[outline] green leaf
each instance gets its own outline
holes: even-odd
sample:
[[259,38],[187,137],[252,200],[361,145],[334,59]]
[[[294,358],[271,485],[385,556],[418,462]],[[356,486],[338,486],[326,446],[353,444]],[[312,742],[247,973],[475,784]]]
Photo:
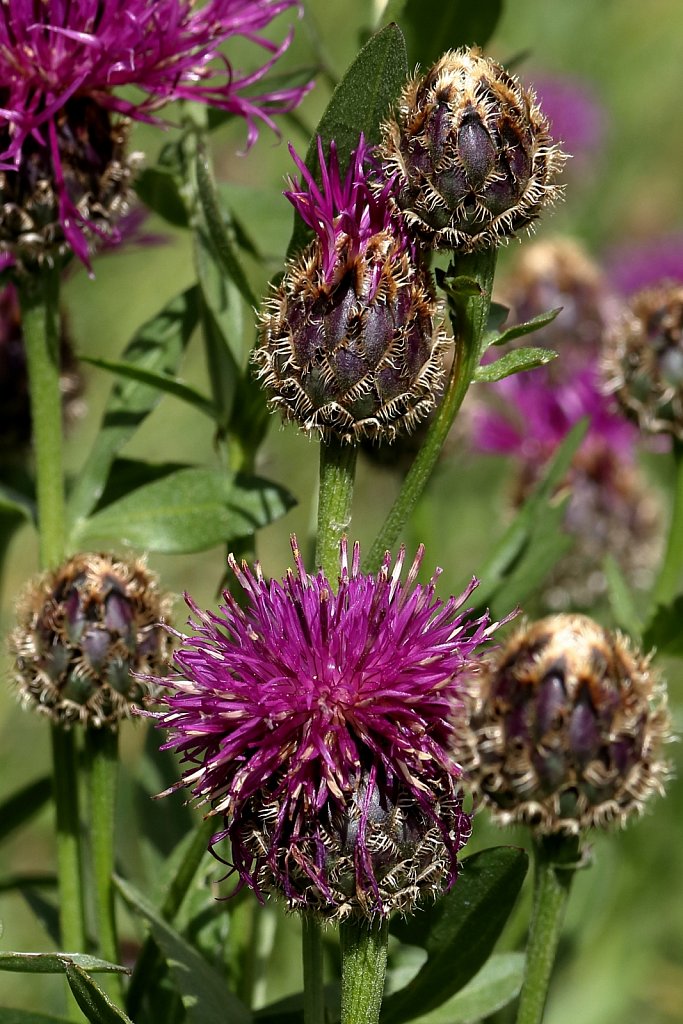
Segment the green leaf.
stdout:
[[[488,561],[479,571],[481,582],[477,592],[477,604],[482,607],[504,593],[511,596],[510,608],[523,600],[523,596],[513,597],[513,585],[520,584],[520,594],[528,594],[539,584],[538,572],[545,572],[544,565],[547,554],[547,544],[555,545],[555,561],[561,548],[572,542],[558,532],[565,508],[557,503],[551,507],[551,501],[558,486],[565,476],[588,428],[588,420],[584,419],[574,426],[558,449],[545,474],[496,545]],[[534,549],[541,529],[547,542],[545,549]]]
[[507,353],[496,361],[479,366],[475,372],[474,381],[480,383],[494,383],[514,374],[537,368],[552,361],[557,357],[557,352],[539,347],[523,347]]
[[490,1016],[510,1003],[520,992],[525,970],[525,955],[521,953],[494,954],[476,975],[462,990],[433,1012],[417,1018],[413,1024],[474,1024]]
[[232,226],[229,221],[229,211],[221,206],[218,196],[216,186],[206,154],[202,148],[197,157],[196,166],[198,194],[203,211],[205,223],[216,253],[224,270],[234,283],[246,303],[256,309],[260,304],[247,280],[234,246]]
[[486,337],[486,348],[492,345],[501,346],[510,342],[520,337],[536,332],[554,320],[562,310],[563,307],[558,307],[540,314],[528,321],[514,325],[501,332],[493,333],[489,332]]
[[[380,141],[380,127],[405,82],[408,72],[407,54],[402,33],[393,23],[371,37],[359,53],[336,88],[317,126],[304,160],[315,178],[319,181],[319,166],[317,148],[317,135],[321,138],[325,153],[331,140],[335,140],[339,157],[340,169],[344,174],[351,153],[357,146],[360,133],[363,132],[368,143],[375,144]],[[312,234],[301,218],[295,213],[294,228],[287,255],[292,258],[309,240]]]
[[258,477],[199,468],[185,468],[138,488],[79,524],[74,532],[73,543],[86,549],[97,541],[117,542],[152,551],[167,553],[188,553],[205,550],[238,537],[251,536],[255,531],[283,515],[295,503],[285,488]]
[[146,206],[172,225],[183,228],[188,227],[189,220],[187,208],[180,191],[177,178],[171,169],[161,166],[154,166],[143,169],[136,177],[134,186],[137,193]]
[[613,555],[608,554],[604,560],[603,567],[607,583],[609,602],[616,625],[625,631],[636,640],[642,636],[642,623],[634,602],[632,589],[625,579],[617,562]]
[[646,651],[655,648],[658,654],[673,657],[683,657],[683,631],[680,626],[683,619],[683,595],[678,595],[670,605],[658,605],[650,622],[647,627],[643,636],[643,646]]
[[153,371],[127,362],[93,357],[81,357],[81,361],[108,371],[124,379],[136,381],[178,398],[213,420],[215,411],[212,401],[193,388],[183,383],[175,377]]
[[69,1024],[68,1019],[25,1010],[0,1007],[0,1024]]
[[[120,380],[114,386],[106,406],[99,432],[83,467],[75,480],[67,506],[69,521],[77,530],[80,520],[85,519],[97,504],[104,488],[113,461],[117,453],[160,400],[161,392],[156,388],[135,380]],[[199,292],[195,285],[168,302],[159,313],[142,326],[124,351],[122,362],[164,375],[174,376],[182,354],[199,321]]]
[[147,919],[151,926],[153,936],[168,963],[173,980],[180,993],[190,1024],[225,1024],[226,1020],[233,1024],[250,1024],[252,1017],[247,1007],[231,992],[222,976],[163,919],[139,891],[128,882],[116,877],[115,882],[117,888],[130,907]]
[[81,1010],[91,1024],[132,1024],[129,1017],[119,1008],[115,1005],[105,993],[79,965],[74,963],[66,967],[66,977],[72,992]]
[[47,775],[28,784],[4,800],[0,807],[0,842],[4,841],[10,834],[20,828],[44,807],[50,799],[52,792],[52,779]]
[[399,20],[405,34],[411,66],[418,62],[424,72],[447,50],[463,46],[485,45],[495,29],[503,8],[503,0],[480,0],[476,4],[468,0],[396,0],[390,2],[382,20]]
[[411,918],[391,920],[390,929],[402,942],[423,947],[428,953],[427,961],[408,985],[385,1000],[380,1018],[381,1024],[397,1024],[421,1017],[440,1006],[463,988],[486,962],[510,914],[527,871],[528,857],[525,851],[509,847],[498,847],[479,852],[463,859],[459,880],[450,892]]
[[69,967],[76,965],[80,968],[96,973],[127,973],[125,968],[86,954],[66,952],[32,953],[1,951],[0,956],[0,970],[18,973],[35,973],[44,974],[65,973]]

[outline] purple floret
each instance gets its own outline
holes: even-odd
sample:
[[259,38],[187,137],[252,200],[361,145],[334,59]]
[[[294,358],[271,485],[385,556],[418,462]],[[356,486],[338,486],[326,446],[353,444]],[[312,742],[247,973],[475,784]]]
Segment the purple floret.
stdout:
[[[340,576],[336,590],[322,572],[308,575],[293,538],[295,569],[281,581],[265,579],[258,562],[253,571],[230,556],[229,563],[247,599],[244,608],[227,591],[218,614],[201,611],[188,596],[193,634],[180,637],[181,645],[175,656],[177,673],[159,700],[167,709],[157,716],[157,725],[171,733],[165,747],[177,750],[186,769],[180,783],[224,820],[225,828],[212,838],[212,847],[226,837],[232,842],[232,861],[241,878],[262,898],[263,868],[295,906],[319,902],[320,896],[334,903],[327,872],[331,862],[329,831],[337,827],[355,866],[354,890],[369,893],[373,912],[388,913],[377,895],[376,860],[365,839],[368,819],[394,806],[398,790],[407,829],[419,818],[431,829],[436,825],[448,859],[446,887],[455,880],[457,855],[469,832],[469,820],[462,810],[459,786],[460,769],[451,750],[454,712],[460,705],[463,676],[496,627],[486,614],[474,619],[462,608],[476,585],[475,579],[461,596],[442,601],[434,596],[438,570],[426,586],[415,582],[424,553],[421,547],[404,583],[400,578],[406,554],[402,548],[393,570],[388,552],[377,576],[362,573],[357,543],[349,559],[346,541],[342,541]],[[257,853],[252,842],[257,810],[271,822]],[[448,826],[441,821],[438,807],[449,805]],[[307,886],[316,890],[316,899],[306,897]]]

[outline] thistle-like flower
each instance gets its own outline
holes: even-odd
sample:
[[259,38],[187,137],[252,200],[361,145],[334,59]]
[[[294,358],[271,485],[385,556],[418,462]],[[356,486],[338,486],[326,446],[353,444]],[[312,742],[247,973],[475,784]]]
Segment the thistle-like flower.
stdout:
[[157,701],[167,708],[156,716],[158,726],[171,734],[165,746],[180,752],[185,768],[182,785],[224,822],[210,843],[217,850],[229,838],[234,869],[259,898],[270,892],[282,894],[291,908],[312,909],[327,918],[382,915],[409,909],[417,900],[446,890],[456,879],[458,852],[470,834],[470,820],[462,810],[459,764],[449,751],[463,673],[474,668],[477,650],[496,629],[486,615],[473,620],[462,608],[474,586],[444,602],[435,598],[436,575],[426,587],[415,582],[424,551],[421,547],[404,583],[401,579],[405,553],[402,549],[393,570],[389,553],[376,576],[361,573],[358,544],[349,561],[346,541],[342,541],[338,589],[321,573],[307,574],[293,538],[295,569],[280,582],[264,579],[258,563],[253,571],[228,559],[246,598],[240,603],[227,591],[218,614],[201,611],[189,597],[191,635],[182,636],[175,655],[176,673],[167,679]]
[[559,833],[576,834],[589,828],[624,824],[630,816],[642,813],[647,799],[662,791],[670,770],[661,748],[670,737],[670,722],[665,693],[647,659],[631,648],[625,637],[609,632],[584,615],[556,615],[522,627],[506,646],[495,653],[472,686],[466,701],[468,715],[459,723],[456,756],[462,761],[465,777],[502,825],[522,821],[541,834]]
[[10,650],[15,662],[15,677],[22,702],[66,726],[75,721],[91,727],[115,727],[152,688],[140,676],[161,675],[170,655],[170,635],[162,624],[168,613],[169,599],[160,595],[156,578],[141,561],[122,561],[108,554],[78,554],[55,570],[47,572],[29,583],[19,601],[17,613],[18,623],[10,637]]
[[625,414],[637,422],[643,432],[668,434],[683,440],[683,285],[664,282],[660,286],[642,290],[634,296],[623,316],[605,338],[604,371],[607,391],[614,395]]
[[[87,264],[91,242],[115,233],[115,219],[126,210],[131,176],[138,159],[125,154],[130,119],[151,121],[159,106],[178,99],[197,100],[246,118],[249,144],[256,138],[258,120],[273,128],[272,115],[294,108],[308,87],[265,91],[258,97],[250,93],[289,44],[290,35],[278,49],[260,34],[276,15],[294,6],[297,0],[210,0],[198,8],[191,0],[84,0],[66,4],[58,0],[13,0],[0,6],[0,250],[28,263],[71,249]],[[251,74],[238,74],[219,49],[232,36],[243,36],[272,54],[261,68]],[[136,98],[120,90],[132,85],[141,92]]]
[[409,80],[402,93],[394,116],[384,126],[380,153],[390,172],[396,175],[396,200],[409,222],[432,248],[451,248],[466,252],[494,246],[506,237],[531,224],[560,191],[554,179],[566,159],[551,137],[548,124],[532,93],[500,65],[473,48],[446,52],[426,74]]
[[401,432],[410,432],[433,409],[443,379],[442,354],[446,346],[442,307],[436,300],[431,275],[423,265],[391,198],[392,181],[381,178],[362,135],[342,180],[334,142],[327,162],[319,139],[318,148],[323,185],[319,188],[303,162],[291,151],[302,176],[285,194],[317,237],[286,269],[284,278],[261,312],[260,345],[253,355],[272,408],[279,409],[284,419],[297,421],[306,431],[355,443],[364,438],[390,441]]

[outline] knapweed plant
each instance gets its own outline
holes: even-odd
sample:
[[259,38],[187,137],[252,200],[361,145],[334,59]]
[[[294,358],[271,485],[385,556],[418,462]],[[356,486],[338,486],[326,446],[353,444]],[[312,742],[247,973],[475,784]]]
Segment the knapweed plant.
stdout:
[[[568,919],[572,941],[561,944],[567,898],[626,848],[619,830],[647,814],[673,778],[672,721],[659,653],[680,656],[683,560],[683,274],[639,281],[626,293],[581,243],[581,228],[528,241],[580,176],[566,169],[571,139],[596,147],[601,121],[585,90],[545,78],[548,104],[518,55],[507,67],[487,51],[502,7],[391,0],[359,15],[360,50],[345,69],[325,31],[329,12],[292,0],[14,0],[0,3],[0,551],[12,612],[6,629],[8,718],[24,737],[0,809],[3,978],[9,982],[0,1024],[377,1024],[562,1021],[560,992],[584,933]],[[112,345],[119,325],[98,312],[108,276],[122,318],[135,308],[153,310],[121,352]],[[111,254],[137,250],[142,271],[122,289]],[[593,1020],[674,1021],[638,1010],[654,998],[644,979],[635,1010]],[[28,523],[37,542],[23,558],[8,542]],[[153,433],[159,401],[183,418]],[[643,823],[639,843],[655,851],[663,831]],[[182,254],[182,273],[157,274],[170,252]],[[44,929],[38,939],[19,911],[24,899]],[[605,989],[623,985],[599,957]],[[84,322],[95,327],[96,345],[78,337]],[[273,153],[258,134],[289,143]],[[663,918],[672,900],[654,887]]]

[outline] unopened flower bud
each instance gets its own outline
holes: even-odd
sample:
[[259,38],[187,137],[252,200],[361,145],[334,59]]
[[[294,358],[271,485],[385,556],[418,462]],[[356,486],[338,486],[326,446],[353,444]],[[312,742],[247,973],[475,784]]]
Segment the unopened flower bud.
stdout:
[[294,183],[288,197],[318,236],[287,269],[282,282],[261,313],[261,343],[254,356],[271,408],[279,410],[285,420],[294,420],[308,432],[353,443],[365,438],[391,440],[401,432],[410,432],[433,409],[443,381],[442,353],[446,346],[442,307],[437,301],[429,271],[421,264],[390,199],[390,183],[385,182],[381,192],[372,193],[367,147],[362,137],[342,182],[333,145],[328,167],[320,144],[319,149],[324,185],[321,193],[304,165],[297,160],[307,187]]
[[18,624],[10,636],[10,649],[15,661],[15,676],[22,701],[65,725],[75,721],[91,727],[114,726],[132,710],[150,688],[141,676],[162,673],[170,654],[170,637],[162,625],[168,610],[169,599],[160,595],[157,582],[142,561],[122,561],[105,554],[77,554],[54,571],[46,572],[28,585],[18,604]]
[[550,136],[548,121],[536,103],[533,91],[526,89],[500,65],[473,48],[447,52],[424,76],[417,76],[407,83],[398,102],[395,116],[384,125],[381,154],[391,173],[397,173],[397,202],[406,217],[432,247],[468,251],[494,246],[502,239],[529,225],[560,191],[553,179],[566,159]]
[[623,316],[608,334],[605,342],[604,367],[607,390],[615,396],[626,415],[637,421],[642,431],[650,433],[667,433],[683,440],[683,285],[664,283],[659,286],[641,291],[632,300]]
[[470,687],[466,720],[461,724],[456,747],[467,780],[501,824],[524,822],[542,834],[559,833],[575,834],[594,826],[623,825],[630,815],[641,813],[648,797],[662,791],[670,770],[660,748],[670,737],[670,721],[665,694],[645,657],[633,650],[622,635],[608,632],[585,615],[559,614],[523,627],[488,663]]

